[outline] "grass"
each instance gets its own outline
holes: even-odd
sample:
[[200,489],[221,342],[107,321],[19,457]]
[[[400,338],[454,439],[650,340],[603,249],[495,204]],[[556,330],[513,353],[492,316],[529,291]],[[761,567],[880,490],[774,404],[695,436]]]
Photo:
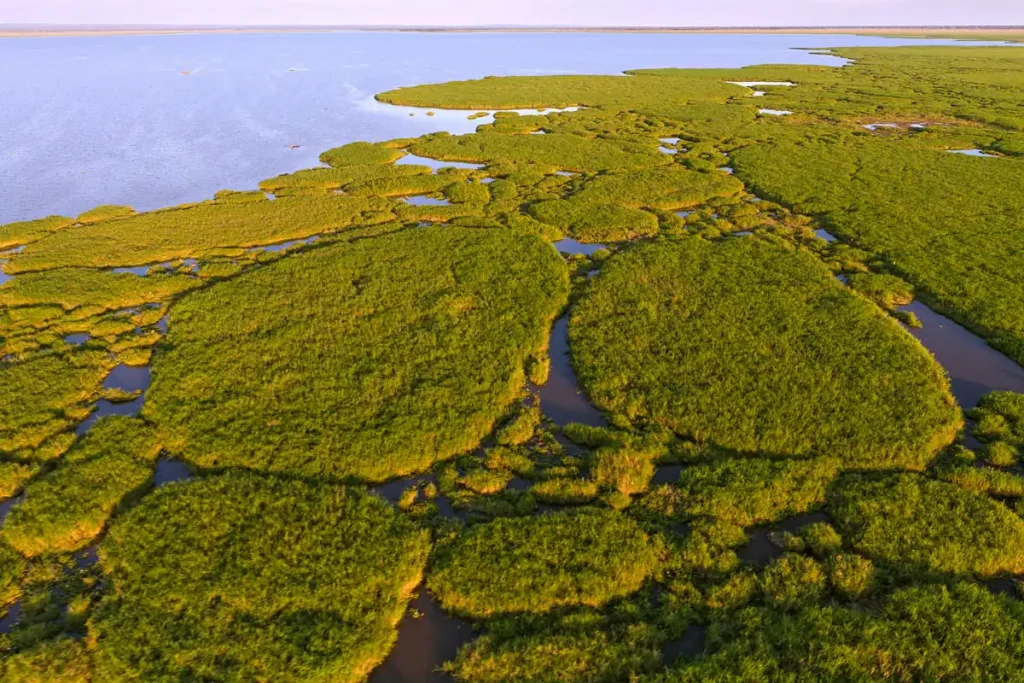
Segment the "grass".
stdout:
[[88,650],[81,641],[68,637],[63,637],[48,641],[37,647],[14,654],[0,664],[0,670],[3,674],[4,680],[13,683],[91,683],[91,669]]
[[194,278],[177,274],[158,274],[140,277],[131,273],[120,273],[82,268],[62,268],[54,270],[23,274],[15,278],[0,290],[0,306],[14,307],[56,304],[67,310],[85,306],[99,307],[109,310],[132,308],[143,304],[163,301],[202,284]]
[[396,625],[423,570],[429,546],[428,537],[375,496],[347,487],[234,473],[161,488],[113,524],[101,552],[101,563],[109,578],[108,594],[88,625],[95,638],[95,681],[178,680],[182,677],[211,681],[267,680],[282,681],[361,681],[394,645]]
[[898,589],[877,607],[867,611],[848,607],[811,605],[791,613],[768,608],[748,608],[713,624],[709,636],[710,654],[693,663],[687,662],[649,680],[659,683],[685,683],[703,681],[805,680],[826,681],[875,680],[908,680],[1009,681],[1018,678],[1024,659],[1024,610],[1019,603],[991,595],[984,587],[963,583],[950,586],[936,585]]
[[561,607],[583,605],[596,607],[635,591],[659,568],[658,548],[636,523],[616,512],[589,509],[589,511],[553,513],[532,518],[500,519],[468,529],[437,548],[427,585],[447,611],[473,617],[520,612],[546,612]]
[[548,326],[565,299],[568,280],[560,257],[541,240],[507,231],[447,227],[416,229],[372,239],[311,250],[190,296],[171,311],[167,351],[156,356],[144,415],[156,422],[170,450],[201,467],[230,466],[377,481],[422,470],[438,461],[472,449],[490,432],[524,385],[526,360],[545,346]]
[[[734,69],[649,69],[623,75],[505,78],[405,88],[378,96],[401,104],[488,109],[581,105],[581,112],[521,116],[501,111],[475,134],[348,144],[324,153],[327,166],[269,178],[255,191],[220,191],[209,201],[140,214],[119,206],[0,227],[0,261],[13,278],[0,291],[0,498],[26,491],[0,536],[0,604],[21,597],[22,623],[0,639],[0,678],[15,681],[357,681],[366,679],[395,642],[395,627],[432,554],[429,584],[448,613],[474,618],[479,635],[444,667],[459,681],[1016,680],[1024,666],[1024,608],[973,583],[1022,573],[1024,406],[1017,394],[993,393],[971,416],[982,450],[949,446],[962,422],[941,368],[893,318],[915,322],[896,308],[914,297],[962,322],[1020,361],[1023,357],[1019,167],[1024,161],[1024,53],[1010,49],[921,48],[839,50],[854,62],[843,68],[773,65]],[[573,367],[613,427],[552,429],[532,392],[559,365],[547,356],[549,325],[568,305]],[[99,385],[117,362],[154,366],[143,418],[106,418],[77,440],[72,430],[98,398],[127,399]],[[768,536],[785,553],[763,570],[748,560],[750,526],[776,523],[824,505],[830,519]],[[198,479],[154,490],[148,482],[159,446],[188,462]],[[661,652],[694,623],[708,628],[704,652],[665,665]],[[396,510],[359,486],[434,468],[419,486],[401,483]],[[616,244],[591,258],[561,259],[547,243],[564,237]],[[407,153],[486,165],[477,171],[394,164]],[[67,553],[101,537],[101,566],[79,569]],[[727,81],[794,81],[759,98]],[[249,249],[315,235],[317,243],[273,254]],[[677,482],[650,488],[658,464],[682,466]],[[144,277],[111,273],[109,267],[165,263]],[[399,197],[446,197],[451,206],[409,206]],[[972,147],[1000,156],[977,159],[947,153]],[[795,111],[788,117],[757,116],[759,107]],[[92,335],[82,348],[63,341],[75,332]],[[679,138],[671,155],[659,152],[660,138]],[[843,240],[831,245],[813,236],[819,227]],[[185,257],[200,260],[196,274],[177,267]]]
[[388,165],[368,164],[333,168],[320,168],[306,169],[264,180],[260,184],[260,189],[265,192],[280,193],[287,191],[324,191],[340,189],[352,184],[394,179],[420,175],[429,175],[431,171],[430,167],[411,165]]
[[50,353],[22,362],[0,363],[0,452],[21,457],[32,457],[32,451],[41,447],[48,439],[56,438],[88,413],[87,404],[100,389],[103,379],[113,364],[104,352],[83,350],[66,354]]
[[1004,443],[1009,446],[1019,448],[1024,447],[1024,395],[1012,392],[996,391],[985,395],[971,414],[976,423],[973,429],[974,435],[983,440]]
[[36,556],[44,553],[72,552],[87,545],[100,534],[111,515],[127,496],[138,491],[151,480],[152,468],[161,447],[152,429],[137,419],[112,416],[99,420],[84,438],[76,442],[57,469],[31,482],[24,490],[25,499],[12,509],[3,527],[2,534],[9,544],[26,556]]
[[551,134],[540,136],[518,135],[479,134],[468,136],[454,136],[438,135],[415,144],[411,149],[414,154],[447,161],[482,163],[534,164],[551,171],[558,170],[578,172],[633,168],[651,168],[669,163],[665,156],[658,153],[653,145],[636,142],[593,139],[575,135]]
[[580,380],[597,406],[636,425],[657,424],[684,436],[742,451],[797,456],[834,452],[843,467],[923,467],[953,436],[960,420],[939,367],[916,341],[867,301],[851,296],[812,255],[753,239],[733,239],[717,243],[689,238],[640,246],[611,260],[583,296],[570,319],[570,339]]
[[26,245],[74,224],[74,219],[58,216],[51,216],[46,218],[28,221],[12,223],[0,226],[0,251],[21,245]]
[[874,477],[851,475],[840,481],[829,495],[828,508],[846,542],[867,557],[888,563],[896,571],[919,575],[939,572],[987,577],[1024,572],[1024,521],[1002,504],[952,484],[928,479],[916,474],[903,473]]
[[100,268],[139,265],[199,256],[220,248],[233,247],[244,248],[303,238],[352,226],[372,225],[394,219],[390,203],[382,198],[352,198],[341,196],[324,195],[320,196],[285,197],[276,201],[207,203],[151,212],[114,220],[103,220],[78,228],[56,232],[47,238],[31,244],[6,267],[12,273],[71,266]]
[[[814,138],[799,130],[766,145],[746,147],[733,155],[737,174],[759,195],[780,201],[803,213],[818,216],[835,236],[874,253],[917,290],[920,299],[971,328],[1019,362],[1024,360],[1024,310],[1018,304],[1024,293],[1014,275],[1024,264],[1018,262],[1020,236],[1017,217],[1024,208],[1017,181],[1024,168],[1024,161],[1012,158],[978,159],[923,147],[912,140],[892,140],[857,134],[831,134]],[[895,183],[894,178],[918,177],[915,183]]]
[[675,501],[674,516],[691,517],[708,516],[743,527],[778,521],[810,510],[824,503],[826,491],[838,473],[839,462],[838,458],[822,458],[803,460],[794,460],[758,458],[725,458],[684,468],[677,488],[673,490],[671,498]]
[[320,156],[320,161],[332,167],[339,167],[375,164],[388,164],[393,162],[405,155],[404,151],[384,145],[362,142],[355,142],[323,152]]
[[0,608],[6,607],[16,600],[21,591],[21,583],[26,567],[25,558],[13,548],[5,542],[0,542]]

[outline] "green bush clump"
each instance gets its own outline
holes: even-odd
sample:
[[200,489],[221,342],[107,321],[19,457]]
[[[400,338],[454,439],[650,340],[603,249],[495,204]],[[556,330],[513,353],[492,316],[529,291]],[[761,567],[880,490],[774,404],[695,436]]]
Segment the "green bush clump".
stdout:
[[451,668],[456,680],[462,683],[505,683],[509,681],[526,681],[558,683],[614,683],[635,678],[639,674],[656,670],[661,662],[659,647],[660,633],[653,626],[641,623],[616,625],[611,628],[603,628],[596,618],[581,619],[581,624],[560,625],[535,634],[518,634],[509,638],[483,636],[461,649]]
[[233,466],[380,481],[427,468],[434,462],[475,448],[524,387],[526,360],[546,345],[547,330],[566,297],[567,277],[562,259],[542,240],[509,231],[446,227],[417,229],[305,252],[193,294],[171,311],[167,352],[154,357],[153,380],[143,412],[167,434],[167,449],[202,467]]
[[385,145],[363,142],[356,142],[325,151],[320,156],[320,161],[334,167],[340,167],[373,164],[390,164],[406,154],[403,150],[389,147]]
[[177,681],[183,674],[207,681],[361,681],[385,657],[396,639],[395,628],[424,567],[429,547],[428,532],[419,530],[380,498],[352,488],[238,472],[158,489],[113,524],[101,550],[101,563],[109,579],[108,593],[89,621],[90,634],[95,638],[95,681]]
[[114,416],[108,416],[98,421],[84,438],[75,444],[57,469],[30,483],[25,489],[25,499],[11,510],[2,530],[3,537],[24,555],[35,556],[47,552],[70,552],[85,546],[100,533],[111,515],[125,497],[144,486],[151,478],[152,468],[161,447],[153,430],[139,419]]
[[876,609],[867,610],[833,606],[808,605],[792,613],[769,608],[747,608],[712,625],[709,637],[711,654],[650,679],[658,683],[696,683],[702,681],[869,681],[880,680],[925,681],[951,680],[976,682],[1017,680],[1024,664],[1024,608],[1020,603],[991,595],[985,588],[962,582],[953,586],[931,585],[897,590]]
[[21,487],[23,483],[34,475],[38,470],[38,466],[31,465],[23,463],[7,461],[0,461],[0,500],[5,500],[13,496]]
[[522,406],[509,422],[500,429],[497,434],[497,440],[500,445],[509,446],[518,446],[524,444],[532,438],[536,429],[540,424],[542,416],[539,406]]
[[633,593],[658,569],[659,553],[656,544],[632,521],[618,512],[597,510],[553,513],[531,518],[499,519],[467,529],[452,540],[437,547],[428,586],[447,610],[473,617],[514,612],[546,612],[559,607],[578,605],[598,607],[612,599]]
[[782,610],[793,610],[807,604],[820,601],[828,589],[825,572],[819,563],[813,559],[797,554],[787,553],[770,564],[765,570],[761,578],[761,588],[767,603]]
[[9,683],[89,683],[93,682],[90,655],[84,641],[66,637],[59,637],[44,642],[35,647],[12,654],[0,662],[0,670],[3,674],[3,680]]
[[838,553],[842,550],[842,538],[836,530],[829,524],[822,522],[816,522],[800,528],[798,535],[804,546],[816,556],[823,559]]
[[742,451],[763,451],[792,456],[835,452],[844,467],[922,467],[954,437],[961,420],[942,372],[928,353],[875,306],[851,294],[811,255],[754,239],[730,240],[714,243],[691,237],[637,246],[609,261],[581,298],[570,319],[570,340],[580,380],[597,406],[634,423],[655,423],[684,436]]
[[1024,573],[1024,520],[999,503],[949,483],[931,480],[916,474],[901,473],[875,477],[852,475],[843,478],[829,494],[828,508],[848,545],[870,558],[886,561],[901,571],[920,573],[934,571],[990,577],[1005,573]]
[[326,195],[285,197],[272,201],[218,204],[210,202],[139,214],[122,219],[99,221],[74,230],[58,231],[46,238],[32,243],[7,266],[11,273],[70,266],[101,268],[138,265],[198,256],[215,249],[229,247],[252,247],[303,238],[356,225],[373,225],[394,219],[389,200],[382,198],[360,198]]
[[655,471],[655,460],[662,454],[663,449],[646,447],[627,443],[602,446],[594,455],[593,474],[594,479],[601,487],[629,495],[645,492]]
[[583,242],[602,242],[621,241],[641,237],[650,237],[658,232],[657,216],[643,210],[611,204],[591,204],[562,200],[550,200],[531,205],[528,210],[531,216],[542,222],[567,230],[573,237]]
[[865,296],[884,308],[893,309],[911,303],[914,297],[912,287],[905,281],[896,276],[888,274],[866,273],[853,273],[848,278],[847,285],[852,289]]
[[678,491],[680,506],[677,514],[689,516],[710,516],[743,527],[774,521],[805,512],[824,503],[826,491],[838,473],[839,461],[835,458],[801,459],[727,458],[689,466],[682,471]]
[[483,468],[477,468],[468,472],[459,479],[459,483],[475,493],[486,495],[496,493],[505,489],[508,483],[512,479],[512,474],[506,471],[495,471]]
[[983,397],[976,408],[971,411],[971,416],[976,422],[972,433],[979,438],[988,441],[1003,441],[1009,445],[1018,448],[1024,447],[1024,394],[1005,391],[995,391]]
[[830,584],[839,595],[848,599],[857,599],[869,594],[873,590],[875,582],[875,572],[873,562],[859,555],[847,553],[838,553],[827,558],[826,563]]
[[0,541],[0,608],[5,607],[17,599],[21,591],[21,583],[27,564],[24,557],[4,541]]
[[530,490],[539,502],[558,505],[568,505],[588,503],[592,501],[597,497],[599,490],[597,482],[591,480],[569,477],[556,477],[536,483]]
[[1019,455],[1017,449],[1013,446],[1005,442],[997,441],[987,445],[985,451],[986,459],[989,464],[996,467],[1009,467],[1014,465],[1018,460]]

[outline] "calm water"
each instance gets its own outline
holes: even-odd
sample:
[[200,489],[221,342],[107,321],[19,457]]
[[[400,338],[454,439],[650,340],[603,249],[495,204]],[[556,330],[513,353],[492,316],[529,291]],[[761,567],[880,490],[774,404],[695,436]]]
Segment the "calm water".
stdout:
[[0,223],[60,213],[74,215],[101,203],[130,204],[141,210],[207,198],[220,189],[250,189],[265,177],[316,165],[321,150],[355,140],[382,140],[436,131],[471,132],[483,120],[467,121],[466,114],[438,111],[431,117],[375,102],[372,95],[397,86],[497,75],[572,73],[616,74],[626,69],[650,67],[735,67],[763,63],[841,64],[841,60],[792,49],[798,47],[894,45],[925,42],[841,35],[440,34],[343,32],[324,34],[205,35],[38,38],[0,39]]

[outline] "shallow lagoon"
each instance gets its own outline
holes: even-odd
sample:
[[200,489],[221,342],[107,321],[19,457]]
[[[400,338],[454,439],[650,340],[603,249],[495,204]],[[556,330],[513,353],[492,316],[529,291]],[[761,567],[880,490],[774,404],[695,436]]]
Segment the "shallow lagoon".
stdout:
[[0,174],[8,180],[0,191],[0,224],[51,214],[75,215],[102,203],[127,204],[143,210],[209,198],[218,190],[255,188],[260,179],[317,165],[320,151],[351,141],[417,136],[433,131],[470,132],[487,119],[469,120],[465,112],[435,111],[432,117],[375,102],[372,95],[394,87],[495,75],[608,74],[644,67],[734,67],[766,63],[841,65],[843,60],[792,48],[954,43],[845,35],[529,33],[487,34],[337,32],[277,34],[51,37],[0,39],[0,86],[5,102],[0,111]]

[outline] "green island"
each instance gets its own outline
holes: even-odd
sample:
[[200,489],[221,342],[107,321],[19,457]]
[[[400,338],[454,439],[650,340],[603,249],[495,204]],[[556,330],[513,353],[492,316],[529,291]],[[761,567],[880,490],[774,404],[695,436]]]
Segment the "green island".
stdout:
[[[0,227],[0,680],[22,683],[376,681],[391,657],[423,658],[420,673],[462,683],[677,683],[685,681],[1020,681],[1024,664],[1024,383],[951,371],[942,335],[956,332],[1024,378],[1024,51],[1016,47],[837,48],[845,67],[770,65],[731,69],[641,69],[618,76],[523,76],[405,87],[377,95],[382,103],[496,116],[473,133],[351,143],[322,153],[322,166],[265,179],[257,189],[219,192],[209,200],[151,211],[105,204],[75,217],[50,216]],[[418,620],[453,648],[435,663],[431,643],[403,645],[404,629]]]

